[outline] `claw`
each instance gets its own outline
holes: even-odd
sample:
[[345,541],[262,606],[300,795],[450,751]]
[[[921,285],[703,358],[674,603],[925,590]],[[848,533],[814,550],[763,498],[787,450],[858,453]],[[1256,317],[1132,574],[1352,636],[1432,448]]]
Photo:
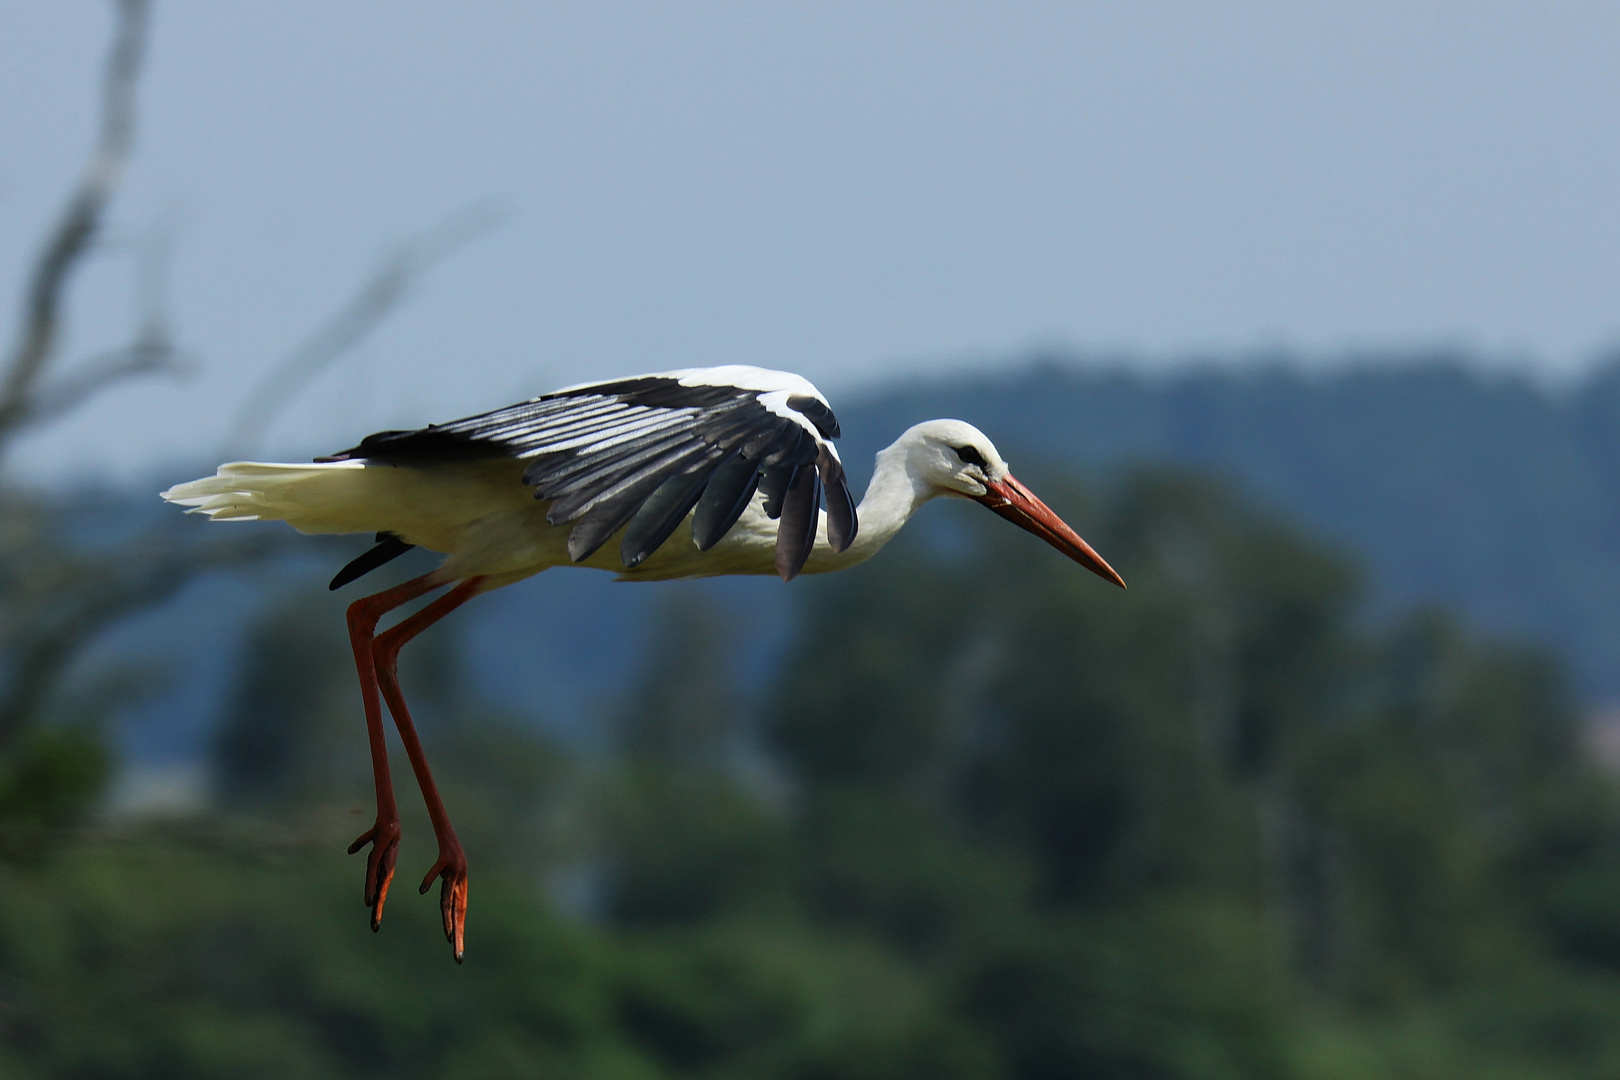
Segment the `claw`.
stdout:
[[386,821],[379,819],[370,830],[358,837],[348,848],[348,854],[355,854],[368,844],[373,846],[368,853],[363,901],[371,911],[370,925],[373,932],[379,931],[384,906],[395,870],[401,834],[398,819]]
[[422,881],[419,892],[425,895],[436,877],[442,879],[440,904],[443,926],[447,940],[452,945],[455,962],[463,963],[465,916],[467,907],[468,889],[467,865],[464,853],[458,845],[449,851],[442,848],[438,859]]

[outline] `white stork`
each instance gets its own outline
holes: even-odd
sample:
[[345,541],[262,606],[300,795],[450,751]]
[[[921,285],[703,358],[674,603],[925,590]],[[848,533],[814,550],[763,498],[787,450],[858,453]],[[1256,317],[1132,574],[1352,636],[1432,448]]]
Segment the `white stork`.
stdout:
[[[402,645],[470,598],[560,565],[617,571],[621,580],[652,581],[734,574],[794,576],[842,569],[870,558],[929,500],[946,495],[976,500],[1122,588],[1125,583],[1090,546],[1014,477],[988,437],[964,421],[937,420],[915,425],[879,455],[866,495],[856,508],[833,442],[841,433],[833,411],[815,386],[797,375],[743,365],[666,372],[570,387],[495,411],[417,430],[380,432],[313,464],[235,462],[222,465],[214,476],[173,486],[162,497],[216,520],[282,520],[304,533],[376,533],[377,545],[342,569],[330,584],[336,590],[417,545],[446,555],[436,570],[351,604],[348,624],[363,697],[377,796],[376,822],[348,850],[369,846],[364,895],[376,931],[393,875],[401,832],[389,771],[379,696],[388,704],[429,811],[440,852],[420,891],[440,877],[442,924],[460,962],[468,886],[466,858],[440,798],[398,684],[396,659]],[[451,590],[381,634],[375,631],[383,614],[446,585]],[[604,547],[617,534],[617,553]]]

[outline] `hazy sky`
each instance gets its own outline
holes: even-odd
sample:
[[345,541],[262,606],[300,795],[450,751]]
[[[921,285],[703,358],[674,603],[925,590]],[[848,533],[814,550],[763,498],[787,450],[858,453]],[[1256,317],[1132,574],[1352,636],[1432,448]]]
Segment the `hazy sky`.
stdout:
[[[180,339],[206,362],[191,381],[125,390],[23,448],[28,468],[136,473],[216,447],[253,382],[351,292],[387,245],[486,195],[499,198],[510,219],[432,269],[406,308],[302,397],[271,433],[270,450],[303,456],[347,445],[374,428],[446,419],[584,378],[711,363],[750,362],[802,371],[833,394],[929,365],[995,365],[1043,343],[1128,351],[1150,359],[1272,345],[1324,356],[1355,346],[1456,343],[1552,373],[1575,371],[1620,333],[1620,4],[1548,2],[1141,3],[577,4],[159,0],[141,105],[138,156],[115,210],[115,240],[130,241],[174,223],[171,304]],[[0,326],[10,335],[23,269],[85,158],[110,19],[104,3],[65,0],[0,7]],[[131,269],[125,242],[76,282],[72,356],[118,342],[131,324]]]

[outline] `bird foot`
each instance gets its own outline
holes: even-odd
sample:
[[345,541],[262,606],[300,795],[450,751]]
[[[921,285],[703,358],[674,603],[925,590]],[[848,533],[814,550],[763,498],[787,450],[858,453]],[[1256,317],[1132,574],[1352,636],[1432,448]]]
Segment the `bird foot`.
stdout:
[[401,835],[400,823],[397,817],[386,818],[379,816],[373,827],[354,841],[348,848],[348,854],[355,854],[368,844],[373,845],[368,853],[363,899],[366,906],[371,909],[371,930],[376,933],[379,929],[386,897],[395,871]]
[[441,914],[446,938],[453,948],[454,959],[458,964],[463,961],[464,945],[463,940],[468,894],[467,862],[462,848],[452,836],[450,846],[441,845],[439,858],[424,878],[419,891],[425,895],[435,878],[441,878]]

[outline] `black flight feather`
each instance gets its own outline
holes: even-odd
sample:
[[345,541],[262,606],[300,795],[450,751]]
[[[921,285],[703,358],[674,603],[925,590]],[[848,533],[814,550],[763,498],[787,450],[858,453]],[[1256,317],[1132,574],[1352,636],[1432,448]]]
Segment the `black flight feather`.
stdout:
[[780,517],[784,498],[796,474],[797,467],[792,465],[762,469],[759,490],[765,496],[763,508],[768,518],[774,520]]
[[375,570],[412,549],[415,545],[406,543],[392,533],[379,532],[375,546],[351,561],[336,574],[329,584],[329,590],[334,591]]
[[582,463],[565,459],[544,474],[526,473],[527,481],[535,487],[535,498],[552,501],[547,518],[555,525],[571,520],[588,508],[593,498],[610,493],[623,480],[669,459],[703,447],[701,443],[679,436],[673,436],[620,456],[611,456]]
[[809,436],[808,430],[789,421],[756,428],[756,432],[742,443],[742,454],[766,465],[791,464],[801,464],[791,452],[799,448],[800,440]]
[[844,552],[855,539],[858,529],[856,506],[840,462],[828,450],[823,450],[818,458],[817,467],[824,486],[824,496],[827,512],[827,534],[828,544],[834,552]]
[[812,422],[823,437],[830,439],[839,439],[841,432],[837,419],[830,407],[816,397],[805,395],[792,395],[787,398],[786,405],[803,415]]
[[[669,462],[661,461],[625,479],[607,492],[593,500],[571,531],[568,543],[570,558],[579,563],[592,554],[616,532],[625,525],[647,499],[667,478],[670,471],[697,464],[695,460],[677,458]],[[695,459],[710,448],[701,448],[690,456]]]
[[703,444],[677,433],[646,444],[640,444],[622,453],[562,462],[547,470],[525,470],[525,479],[536,487],[536,498],[551,500],[553,505],[548,512],[548,518],[555,525],[571,519],[587,506],[593,496],[611,488],[619,481],[672,454],[703,448]]
[[693,540],[699,551],[706,551],[713,547],[732,527],[748,506],[760,482],[760,471],[757,463],[738,454],[719,466],[712,475],[698,502],[693,521]]
[[626,527],[621,544],[621,560],[628,569],[636,567],[654,552],[666,541],[697,503],[712,475],[712,469],[704,468],[692,473],[683,473],[669,478],[645,501]]
[[815,541],[822,484],[818,472],[812,467],[805,466],[797,468],[784,500],[775,548],[775,567],[784,581],[790,581],[798,574],[809,557]]
[[685,443],[666,448],[653,457],[641,456],[585,487],[570,487],[565,494],[555,499],[547,511],[547,518],[553,525],[590,515],[598,505],[610,500],[616,500],[626,490],[641,490],[645,499],[664,480],[675,473],[695,466],[698,460],[706,456],[717,461],[723,452],[700,444]]
[[813,463],[817,454],[818,444],[812,433],[796,424],[785,425],[781,435],[765,451],[760,459],[764,465],[794,464],[801,465]]
[[632,516],[651,492],[652,484],[621,492],[617,496],[605,500],[575,523],[570,533],[567,545],[571,561],[580,562],[592,555]]

